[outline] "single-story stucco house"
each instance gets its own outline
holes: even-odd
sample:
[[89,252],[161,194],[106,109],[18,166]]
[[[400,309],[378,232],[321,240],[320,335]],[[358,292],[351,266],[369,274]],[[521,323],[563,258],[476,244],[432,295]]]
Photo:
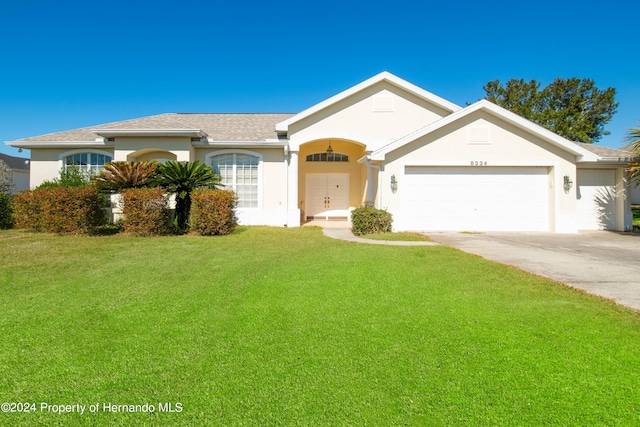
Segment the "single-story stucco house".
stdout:
[[12,175],[14,186],[10,193],[14,194],[20,191],[30,188],[30,159],[12,156],[0,153],[0,161],[3,161],[9,168]]
[[296,227],[309,218],[347,219],[351,210],[368,201],[393,213],[395,230],[528,231],[572,233],[594,229],[627,230],[633,228],[625,172],[628,152],[572,142],[484,99],[463,108],[385,71],[297,114],[163,114],[11,141],[8,145],[31,150],[31,188],[57,176],[63,165],[76,164],[96,172],[108,161],[177,160],[206,162],[220,175],[225,186],[236,191],[239,197],[238,215],[240,224]]

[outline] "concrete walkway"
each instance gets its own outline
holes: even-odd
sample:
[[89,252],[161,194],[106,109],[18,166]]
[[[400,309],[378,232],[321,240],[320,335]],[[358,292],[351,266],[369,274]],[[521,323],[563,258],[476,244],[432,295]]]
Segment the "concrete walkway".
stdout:
[[303,226],[314,226],[321,227],[325,236],[349,242],[369,244],[382,245],[407,246],[430,246],[439,245],[438,243],[430,241],[383,241],[361,238],[354,235],[351,231],[351,224],[347,221],[329,221],[315,220],[303,224]]

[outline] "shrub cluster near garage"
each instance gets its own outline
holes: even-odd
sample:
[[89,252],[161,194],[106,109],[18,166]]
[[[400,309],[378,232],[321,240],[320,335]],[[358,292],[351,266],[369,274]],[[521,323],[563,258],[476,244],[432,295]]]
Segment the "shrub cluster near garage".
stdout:
[[0,229],[4,229],[11,228],[13,224],[12,215],[12,205],[11,207],[12,200],[12,196],[9,194],[0,192]]
[[384,233],[392,231],[392,215],[385,210],[377,209],[369,205],[365,205],[352,211],[351,217],[352,221],[352,230],[353,234],[358,236],[362,235]]
[[123,211],[124,219],[122,225],[124,233],[125,232],[140,236],[148,236],[169,234],[173,232],[173,228],[170,221],[170,211],[167,197],[163,189],[159,188],[132,188],[122,190],[122,195],[124,203]]
[[237,224],[237,220],[234,209],[237,203],[237,196],[233,191],[227,190],[217,190],[202,189],[194,191],[191,196],[190,230],[201,235],[226,235],[233,232]]
[[97,228],[106,222],[104,208],[104,196],[95,188],[90,186],[82,187],[51,187],[22,192],[14,197],[12,205],[14,222],[16,227],[34,230],[58,233],[91,234],[95,232]]

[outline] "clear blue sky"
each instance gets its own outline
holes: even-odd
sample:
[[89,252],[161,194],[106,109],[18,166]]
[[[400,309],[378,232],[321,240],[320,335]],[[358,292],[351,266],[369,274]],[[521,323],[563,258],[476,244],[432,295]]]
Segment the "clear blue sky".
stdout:
[[[384,70],[462,106],[484,97],[482,87],[488,80],[517,78],[536,79],[545,85],[558,76],[593,78],[599,88],[613,87],[617,89],[618,112],[606,128],[612,134],[601,139],[600,146],[621,147],[627,128],[640,126],[639,0],[580,1],[548,0],[520,3],[509,1],[470,1],[444,2],[395,0],[387,2],[337,0],[307,1],[121,1],[7,0],[0,5],[0,142],[166,112],[298,112]],[[0,143],[1,152],[18,156],[17,150]]]

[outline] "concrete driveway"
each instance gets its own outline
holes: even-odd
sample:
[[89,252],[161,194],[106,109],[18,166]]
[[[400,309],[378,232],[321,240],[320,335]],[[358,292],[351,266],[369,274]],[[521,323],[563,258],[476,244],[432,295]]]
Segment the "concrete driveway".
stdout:
[[640,234],[599,231],[590,231],[576,234],[526,233],[490,233],[474,234],[431,232],[427,233],[434,241],[504,264],[514,266],[526,271],[556,280],[589,293],[612,299],[617,303],[640,311]]

